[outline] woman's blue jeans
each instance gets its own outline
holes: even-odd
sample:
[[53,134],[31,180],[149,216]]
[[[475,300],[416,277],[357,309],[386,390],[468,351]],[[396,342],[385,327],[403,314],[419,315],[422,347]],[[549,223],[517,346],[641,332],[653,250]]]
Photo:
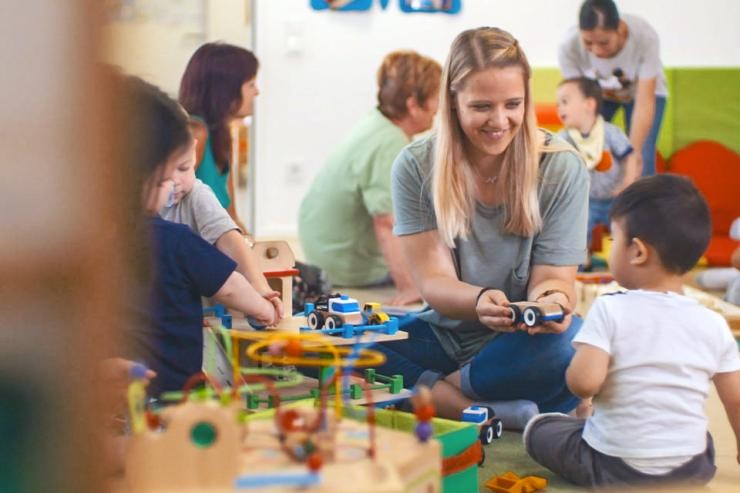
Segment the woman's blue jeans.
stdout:
[[579,401],[567,388],[565,381],[565,372],[574,353],[571,341],[582,325],[582,319],[574,316],[567,331],[560,334],[540,334],[531,336],[525,332],[502,333],[485,345],[471,361],[461,366],[447,355],[428,323],[418,319],[401,328],[410,334],[407,340],[379,344],[374,348],[386,354],[387,361],[377,369],[378,373],[386,375],[402,374],[406,387],[412,387],[422,374],[431,370],[447,375],[460,369],[463,392],[473,400],[483,401],[527,399],[536,402],[541,412],[567,412],[575,408]]
[[[657,141],[666,105],[666,97],[662,96],[655,96],[655,111],[651,128],[642,148],[643,167],[642,176],[651,176],[655,174],[656,170],[656,151]],[[625,131],[629,135],[634,104],[634,101],[629,103],[619,103],[605,100],[602,104],[601,113],[605,120],[611,121],[620,106],[624,108]]]

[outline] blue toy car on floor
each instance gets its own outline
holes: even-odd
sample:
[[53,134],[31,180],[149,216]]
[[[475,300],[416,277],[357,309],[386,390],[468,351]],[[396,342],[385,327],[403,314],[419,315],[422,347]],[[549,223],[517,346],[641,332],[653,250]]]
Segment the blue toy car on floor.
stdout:
[[[486,406],[469,406],[462,411],[462,421],[467,422],[474,423],[479,425],[479,439],[482,445],[488,445],[495,439],[501,438],[503,431],[503,425],[501,420],[496,418],[494,410],[490,407]],[[485,461],[485,449],[481,448],[481,458],[478,464],[480,467]]]

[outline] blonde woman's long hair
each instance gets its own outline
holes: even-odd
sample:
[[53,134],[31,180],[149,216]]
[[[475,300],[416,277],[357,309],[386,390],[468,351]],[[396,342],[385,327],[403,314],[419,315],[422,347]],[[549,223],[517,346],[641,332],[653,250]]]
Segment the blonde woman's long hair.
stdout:
[[462,32],[454,39],[442,73],[442,81],[440,89],[439,120],[432,177],[432,196],[439,234],[448,247],[454,248],[454,239],[459,238],[466,239],[470,231],[470,223],[475,209],[475,172],[465,154],[463,146],[466,138],[454,109],[457,92],[461,90],[468,77],[475,72],[490,68],[520,67],[523,73],[525,88],[525,110],[523,124],[504,153],[501,169],[498,176],[503,192],[502,200],[506,216],[504,227],[507,233],[523,236],[531,236],[541,229],[542,222],[537,193],[539,169],[539,155],[542,139],[538,132],[530,87],[531,70],[525,55],[515,38],[499,28],[483,27]]

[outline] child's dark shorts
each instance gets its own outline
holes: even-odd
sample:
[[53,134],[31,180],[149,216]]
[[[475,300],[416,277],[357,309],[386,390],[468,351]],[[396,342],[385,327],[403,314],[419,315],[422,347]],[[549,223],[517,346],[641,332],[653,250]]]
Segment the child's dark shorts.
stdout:
[[525,449],[534,460],[569,481],[579,486],[592,487],[639,486],[671,483],[694,484],[705,484],[712,479],[716,471],[714,463],[715,452],[711,435],[707,432],[707,447],[704,452],[695,456],[686,463],[663,475],[649,475],[632,468],[620,458],[606,455],[595,450],[582,438],[585,420],[557,413],[538,415],[529,422],[523,436]]

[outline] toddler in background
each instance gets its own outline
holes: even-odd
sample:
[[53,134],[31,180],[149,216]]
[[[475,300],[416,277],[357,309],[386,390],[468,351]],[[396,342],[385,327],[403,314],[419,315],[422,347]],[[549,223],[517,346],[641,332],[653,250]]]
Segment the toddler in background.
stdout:
[[608,211],[614,197],[640,176],[639,163],[628,138],[618,127],[604,120],[600,113],[602,101],[602,91],[598,81],[584,77],[562,80],[557,91],[557,100],[558,114],[565,127],[559,135],[576,147],[583,157],[589,170],[590,183],[587,237],[588,255],[583,267],[585,271],[590,269],[591,237],[593,229],[597,224],[608,226]]
[[159,211],[159,215],[166,220],[187,225],[197,234],[217,248],[237,263],[236,270],[244,276],[259,294],[270,301],[274,306],[276,323],[280,321],[283,309],[280,293],[273,290],[260,270],[255,257],[236,223],[220,203],[212,189],[195,176],[195,154],[192,159],[182,160],[174,171],[172,177],[175,187],[174,199]]
[[683,274],[693,267],[709,244],[711,224],[707,203],[690,181],[677,175],[661,174],[634,182],[616,198],[610,213],[613,242],[608,263],[616,280],[629,291],[601,296],[594,303],[573,343],[577,350],[567,370],[565,379],[571,392],[584,399],[593,398],[593,415],[585,420],[560,414],[540,414],[530,421],[522,436],[527,451],[536,461],[575,484],[590,487],[618,487],[662,483],[707,483],[715,474],[713,440],[708,431],[704,408],[710,384],[714,383],[735,435],[740,463],[740,361],[738,347],[724,318],[683,294]]

